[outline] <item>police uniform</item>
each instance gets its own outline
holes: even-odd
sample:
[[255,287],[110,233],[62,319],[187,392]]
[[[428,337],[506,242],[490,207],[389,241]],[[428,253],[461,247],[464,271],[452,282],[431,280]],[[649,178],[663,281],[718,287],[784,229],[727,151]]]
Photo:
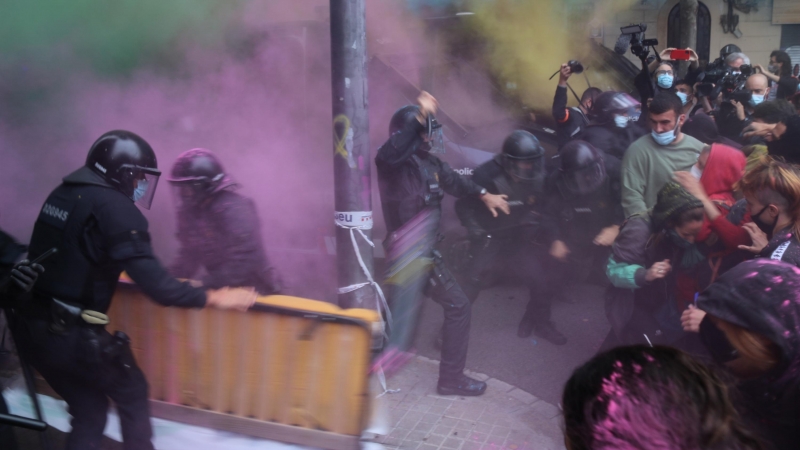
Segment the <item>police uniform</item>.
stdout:
[[549,322],[551,314],[551,301],[554,286],[548,279],[554,265],[558,264],[549,255],[549,249],[557,234],[554,221],[544,212],[543,179],[536,183],[525,183],[515,182],[503,167],[502,154],[481,165],[474,171],[473,180],[493,194],[506,194],[512,213],[494,218],[484,206],[470,199],[459,200],[456,204],[456,210],[462,223],[467,229],[470,236],[470,262],[466,270],[469,281],[466,290],[473,301],[482,289],[491,284],[491,280],[499,278],[522,282],[529,288],[530,297],[522,321],[536,328]]
[[59,252],[44,263],[46,270],[34,288],[33,299],[15,310],[14,323],[19,351],[22,357],[37,369],[54,390],[67,402],[72,419],[72,431],[67,440],[67,449],[99,449],[111,397],[119,413],[125,449],[152,449],[152,435],[148,407],[148,386],[144,375],[135,362],[126,336],[120,332],[112,337],[101,324],[93,324],[82,318],[81,311],[105,313],[108,309],[120,275],[124,269],[145,294],[162,305],[201,308],[206,302],[205,292],[173,279],[154,257],[151,247],[147,221],[130,197],[111,184],[100,174],[85,166],[65,178],[46,200],[36,221],[30,245],[32,259],[55,246]]
[[[410,119],[377,151],[376,162],[383,214],[387,228],[387,234],[390,235],[427,208],[440,211],[440,204],[445,192],[458,197],[479,196],[482,188],[457,173],[446,164],[420,147],[423,143],[420,134],[425,129],[411,114]],[[444,308],[443,344],[439,378],[441,387],[442,382],[463,379],[467,353],[471,315],[470,302],[454,278],[442,263],[441,258],[435,257],[435,266],[431,273],[427,294]],[[486,388],[481,382],[480,394]],[[393,295],[390,288],[389,297],[391,302]]]

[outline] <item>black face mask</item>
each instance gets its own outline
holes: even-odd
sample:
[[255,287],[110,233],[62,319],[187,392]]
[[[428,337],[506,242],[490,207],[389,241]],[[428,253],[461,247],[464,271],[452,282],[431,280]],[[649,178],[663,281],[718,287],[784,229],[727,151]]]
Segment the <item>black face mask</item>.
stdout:
[[778,220],[777,215],[771,225],[761,220],[760,216],[765,212],[770,205],[769,205],[764,206],[761,211],[757,214],[751,217],[752,221],[766,234],[770,237],[776,225]]
[[701,340],[709,351],[712,356],[718,363],[723,364],[737,359],[739,356],[738,350],[735,349],[727,338],[723,331],[719,329],[707,315],[701,322],[699,332]]

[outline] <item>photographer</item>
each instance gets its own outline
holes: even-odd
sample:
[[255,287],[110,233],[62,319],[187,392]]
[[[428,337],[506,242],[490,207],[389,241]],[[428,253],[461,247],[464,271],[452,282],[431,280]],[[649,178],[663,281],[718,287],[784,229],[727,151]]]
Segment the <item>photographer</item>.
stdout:
[[589,113],[595,99],[602,91],[598,88],[591,87],[584,91],[581,97],[579,107],[567,107],[568,96],[567,91],[568,88],[567,83],[569,78],[573,72],[568,62],[561,65],[559,80],[553,103],[552,114],[557,123],[556,129],[558,138],[559,148],[563,147],[566,143],[580,134],[589,123]]
[[780,99],[787,99],[796,94],[800,80],[792,75],[791,57],[785,51],[776,50],[771,53],[770,58],[770,63],[766,71],[762,65],[758,64],[754,66],[757,71],[767,77],[770,81],[770,86],[771,90],[769,100]]
[[[762,74],[753,74],[748,77],[742,89],[737,86],[741,83],[736,83],[732,90],[723,92],[724,100],[716,114],[717,123],[721,134],[726,137],[741,143],[743,142],[741,135],[742,131],[751,121],[751,116],[755,107],[762,103],[770,91],[768,79]],[[749,96],[749,100],[745,100]],[[731,84],[725,81],[726,84]]]

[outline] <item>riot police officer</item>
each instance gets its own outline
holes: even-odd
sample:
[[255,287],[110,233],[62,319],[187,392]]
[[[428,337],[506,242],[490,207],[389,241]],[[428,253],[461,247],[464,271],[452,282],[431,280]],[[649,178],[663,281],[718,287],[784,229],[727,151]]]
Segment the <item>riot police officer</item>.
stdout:
[[[484,189],[457,173],[432,154],[444,151],[441,127],[433,117],[437,109],[436,99],[424,91],[418,98],[418,105],[410,105],[397,110],[390,122],[390,139],[377,151],[376,162],[383,213],[389,237],[405,231],[404,226],[413,225],[416,218],[434,213],[434,222],[428,234],[435,234],[441,209],[440,202],[445,192],[458,197],[473,197],[497,216],[497,210],[509,211],[504,197],[490,194]],[[440,257],[436,257],[434,268],[424,270],[429,280],[427,294],[444,308],[443,344],[437,391],[440,395],[482,395],[487,384],[463,375],[466,361],[471,315],[470,303],[459,285],[442,263]],[[389,300],[392,308],[403,307],[398,297],[400,289],[389,288]],[[414,289],[409,295],[412,301],[423,293]],[[392,330],[390,337],[390,346],[396,335],[406,330]]]
[[592,107],[592,114],[593,120],[577,138],[589,143],[599,150],[603,152],[606,166],[610,171],[618,171],[624,154],[630,144],[648,132],[640,123],[641,104],[629,95],[622,92],[606,91],[599,95],[595,100]]
[[126,336],[119,331],[113,336],[105,330],[106,316],[120,274],[124,270],[150,298],[163,305],[200,308],[209,305],[246,310],[255,300],[256,295],[253,289],[200,290],[172,278],[153,255],[147,221],[134,204],[149,209],[160,177],[155,154],[147,142],[132,132],[116,130],[104,134],[92,145],[84,166],[66,177],[45,201],[34,227],[29,254],[33,259],[54,247],[59,251],[42,265],[46,268],[32,291],[32,299],[15,308],[12,322],[20,355],[40,373],[55,391],[67,402],[72,419],[72,430],[67,440],[66,449],[100,449],[110,397],[117,407],[125,449],[152,449],[152,431],[149,419],[147,381],[136,364]]
[[270,265],[262,244],[260,224],[254,202],[234,191],[239,188],[230,175],[226,173],[215,154],[206,149],[196,148],[182,153],[173,166],[169,180],[174,188],[178,203],[178,226],[177,237],[180,244],[179,253],[169,272],[178,278],[192,278],[202,266],[206,272],[202,285],[209,288],[219,288],[225,286],[253,286],[262,295],[276,294],[281,290],[280,281],[276,270]]
[[557,239],[554,220],[545,214],[544,189],[546,177],[545,168],[545,150],[530,132],[519,130],[510,134],[504,141],[501,154],[481,165],[474,172],[472,180],[492,193],[508,196],[512,214],[493,219],[471,199],[458,200],[456,210],[470,237],[470,253],[471,259],[467,273],[469,279],[466,291],[473,300],[491,277],[498,275],[525,283],[529,287],[530,297],[525,313],[519,325],[518,337],[528,337],[532,333],[557,345],[564,345],[567,341],[566,337],[558,331],[550,320],[550,305],[555,287],[548,279],[553,265],[566,259],[567,249],[563,242]]
[[591,275],[595,275],[597,280],[606,281],[604,270],[610,251],[624,217],[621,205],[619,174],[608,174],[604,161],[604,154],[589,143],[579,140],[569,142],[557,157],[558,165],[548,178],[546,192],[549,215],[557,221],[559,237],[565,242],[570,251],[571,264],[562,275],[567,281],[576,277],[576,265],[585,265]]

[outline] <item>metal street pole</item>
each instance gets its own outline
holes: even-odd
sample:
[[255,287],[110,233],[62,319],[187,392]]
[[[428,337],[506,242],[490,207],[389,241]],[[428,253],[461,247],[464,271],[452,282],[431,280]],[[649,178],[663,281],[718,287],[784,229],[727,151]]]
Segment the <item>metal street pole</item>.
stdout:
[[365,0],[330,0],[332,79],[335,198],[336,245],[339,290],[338,305],[344,308],[356,307],[374,309],[378,307],[377,285],[373,266],[371,189],[367,82],[366,23]]

